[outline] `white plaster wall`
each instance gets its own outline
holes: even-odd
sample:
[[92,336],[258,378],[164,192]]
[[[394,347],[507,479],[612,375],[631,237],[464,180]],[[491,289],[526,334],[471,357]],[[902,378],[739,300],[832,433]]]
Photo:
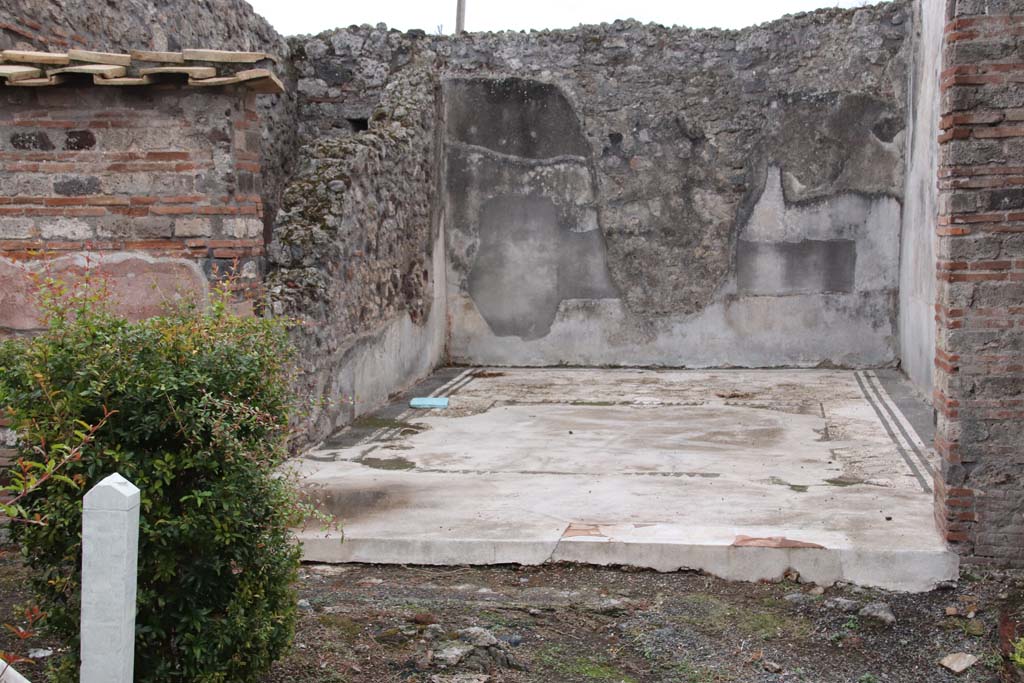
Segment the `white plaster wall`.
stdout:
[[936,283],[937,158],[938,154],[939,92],[942,38],[945,4],[943,0],[920,0],[915,5],[916,44],[911,72],[911,100],[909,108],[907,160],[901,240],[899,342],[902,367],[913,383],[926,397],[930,397],[933,384],[935,338],[934,307]]

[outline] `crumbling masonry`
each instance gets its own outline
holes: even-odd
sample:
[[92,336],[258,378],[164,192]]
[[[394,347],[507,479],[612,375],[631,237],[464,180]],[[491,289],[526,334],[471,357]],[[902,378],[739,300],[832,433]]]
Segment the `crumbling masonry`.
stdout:
[[[298,317],[305,441],[321,439],[445,362],[496,365],[595,365],[693,367],[901,367],[939,414],[936,448],[945,462],[935,487],[939,525],[969,563],[1024,566],[1024,18],[1024,0],[902,0],[854,10],[821,10],[738,31],[669,28],[626,21],[561,31],[436,36],[361,26],[284,39],[239,0],[122,3],[123,16],[106,4],[15,0],[0,10],[0,246],[0,325],[6,334],[28,334],[39,325],[30,287],[33,271],[105,269],[127,314],[152,315],[167,298],[199,294],[232,271],[240,310]],[[194,48],[233,51],[235,56],[188,52]]]

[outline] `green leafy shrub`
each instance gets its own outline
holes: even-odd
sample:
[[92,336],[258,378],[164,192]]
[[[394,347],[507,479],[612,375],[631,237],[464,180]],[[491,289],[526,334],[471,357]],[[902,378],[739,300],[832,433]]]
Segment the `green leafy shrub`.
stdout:
[[1017,667],[1024,669],[1024,637],[1014,642],[1014,651],[1011,655],[1011,659],[1015,663]]
[[300,552],[289,530],[303,516],[292,481],[277,474],[286,455],[285,432],[290,403],[287,381],[289,353],[286,330],[280,321],[235,316],[223,295],[208,307],[182,306],[158,318],[132,323],[110,313],[101,297],[50,282],[42,290],[49,327],[37,337],[0,343],[0,400],[20,438],[21,475],[59,466],[46,480],[25,488],[11,532],[33,572],[33,588],[44,614],[43,627],[66,642],[70,651],[51,668],[52,681],[77,681],[82,499],[86,491],[106,476],[117,471],[141,489],[135,680],[145,682],[231,683],[254,681],[289,646],[296,621],[294,583]]

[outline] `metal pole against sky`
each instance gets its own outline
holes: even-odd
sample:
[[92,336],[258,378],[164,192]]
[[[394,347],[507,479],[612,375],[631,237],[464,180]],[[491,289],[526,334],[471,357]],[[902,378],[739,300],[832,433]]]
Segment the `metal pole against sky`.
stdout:
[[463,33],[465,28],[465,18],[466,0],[457,0],[456,35]]

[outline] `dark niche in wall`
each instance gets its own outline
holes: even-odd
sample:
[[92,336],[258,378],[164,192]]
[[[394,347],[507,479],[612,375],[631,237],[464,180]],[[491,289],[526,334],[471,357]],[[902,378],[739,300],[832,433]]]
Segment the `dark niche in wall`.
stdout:
[[805,239],[797,242],[758,242],[742,240],[738,241],[737,266],[737,285],[740,293],[750,295],[783,295],[805,293],[846,293],[854,291],[856,266],[856,243],[852,240],[841,239],[821,240]]
[[447,131],[449,138],[513,156],[534,159],[543,159],[566,155],[589,157],[590,147],[582,133],[576,113],[560,89],[552,84],[528,79],[510,77],[497,79],[487,78],[453,79],[447,84],[448,110]]
[[361,132],[369,130],[369,122],[368,118],[350,118],[346,119],[351,126],[354,132]]

